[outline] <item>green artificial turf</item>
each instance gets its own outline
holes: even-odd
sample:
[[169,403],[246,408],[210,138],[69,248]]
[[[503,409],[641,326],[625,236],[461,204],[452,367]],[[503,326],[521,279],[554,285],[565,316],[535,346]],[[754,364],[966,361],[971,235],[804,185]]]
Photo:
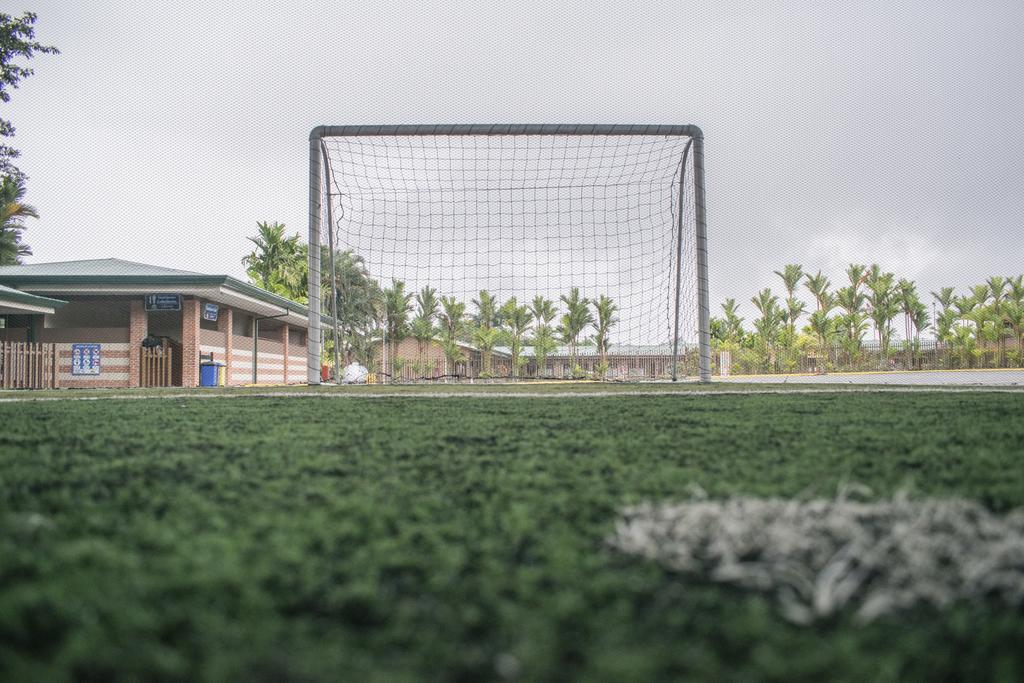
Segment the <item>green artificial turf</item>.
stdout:
[[615,553],[604,544],[624,504],[684,498],[695,484],[712,495],[832,496],[843,481],[867,485],[880,497],[908,488],[914,495],[970,497],[1000,512],[1024,505],[1024,393],[856,393],[823,394],[446,399],[401,397],[370,400],[271,398],[69,401],[0,404],[0,680],[526,681],[789,680],[1021,680],[1024,676],[1024,611],[988,603],[909,611],[862,626],[846,615],[807,627],[782,620],[771,597],[672,573],[648,561]]

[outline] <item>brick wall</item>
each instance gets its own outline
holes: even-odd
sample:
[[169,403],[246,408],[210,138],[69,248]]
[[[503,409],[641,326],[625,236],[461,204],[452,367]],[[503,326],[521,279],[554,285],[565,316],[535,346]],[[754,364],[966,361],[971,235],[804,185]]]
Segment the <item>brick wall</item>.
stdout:
[[[137,370],[132,374],[132,353],[129,342],[114,343],[102,342],[100,352],[100,375],[72,375],[72,343],[68,342],[55,343],[58,360],[58,376],[59,386],[63,388],[125,388],[131,386],[138,386],[139,374]],[[94,340],[86,338],[75,341],[79,343],[89,343]],[[137,349],[134,354],[137,360],[138,356]]]
[[290,384],[304,384],[308,383],[306,349],[306,337],[304,331],[299,329],[288,328],[288,368],[286,381]]

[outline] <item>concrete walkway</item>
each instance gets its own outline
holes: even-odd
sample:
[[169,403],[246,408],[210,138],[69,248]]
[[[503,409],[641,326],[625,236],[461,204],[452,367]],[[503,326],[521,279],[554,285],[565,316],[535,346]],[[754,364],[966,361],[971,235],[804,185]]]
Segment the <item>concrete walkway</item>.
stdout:
[[715,378],[716,382],[758,383],[775,384],[783,383],[814,384],[859,384],[892,385],[965,386],[1024,386],[1024,369],[1006,369],[1004,370],[954,370],[841,373],[824,374],[735,376],[727,378]]

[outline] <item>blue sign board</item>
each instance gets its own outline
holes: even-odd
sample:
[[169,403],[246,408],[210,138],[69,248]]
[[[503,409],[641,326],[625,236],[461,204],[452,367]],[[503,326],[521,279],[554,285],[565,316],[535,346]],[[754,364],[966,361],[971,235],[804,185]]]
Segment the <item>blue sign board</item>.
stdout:
[[77,343],[71,345],[72,359],[72,375],[100,375],[101,350],[101,344],[95,343]]
[[204,306],[202,315],[203,319],[216,322],[218,318],[219,308],[217,304],[207,303]]
[[181,294],[147,294],[144,298],[146,311],[181,311]]

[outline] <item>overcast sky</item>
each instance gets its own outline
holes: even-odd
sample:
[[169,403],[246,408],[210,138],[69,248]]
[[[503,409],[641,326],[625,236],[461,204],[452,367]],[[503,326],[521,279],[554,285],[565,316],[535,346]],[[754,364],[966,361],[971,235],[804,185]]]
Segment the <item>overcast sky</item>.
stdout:
[[760,286],[782,289],[772,271],[791,261],[840,279],[846,262],[872,262],[918,280],[921,290],[972,284],[990,275],[1024,273],[1024,40],[1024,2],[1002,2],[597,2],[254,2],[136,3],[35,0],[22,8],[5,3],[8,13],[38,12],[37,39],[60,48],[63,54],[33,59],[34,74],[3,109],[16,126],[21,168],[30,176],[27,199],[42,213],[25,234],[37,262],[110,256],[187,269],[243,276],[240,260],[258,220],[278,221],[305,235],[309,130],[317,124],[546,122],[696,123],[705,131],[712,305],[732,295],[749,321],[755,316],[749,299]]

